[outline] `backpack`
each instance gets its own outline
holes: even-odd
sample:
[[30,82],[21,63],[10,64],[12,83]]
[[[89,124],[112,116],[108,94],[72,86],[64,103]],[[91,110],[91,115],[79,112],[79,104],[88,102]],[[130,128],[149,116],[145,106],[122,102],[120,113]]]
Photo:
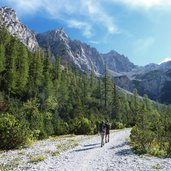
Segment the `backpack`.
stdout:
[[105,125],[106,129],[106,134],[109,134],[110,126],[107,122]]
[[106,130],[109,131],[110,127],[110,126],[107,122],[106,124],[105,127],[106,125]]
[[99,132],[104,133],[105,133],[105,124],[104,123],[100,123],[99,126]]

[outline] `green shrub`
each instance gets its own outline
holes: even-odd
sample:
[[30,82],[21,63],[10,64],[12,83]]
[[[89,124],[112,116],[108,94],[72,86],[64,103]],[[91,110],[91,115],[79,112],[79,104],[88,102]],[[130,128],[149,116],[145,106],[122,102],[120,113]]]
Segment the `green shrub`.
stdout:
[[75,118],[73,121],[72,119],[71,127],[71,131],[72,129],[73,133],[78,134],[92,134],[94,132],[95,126],[94,127],[90,120],[86,119],[88,118],[80,117],[82,118]]
[[121,122],[113,121],[111,127],[113,129],[123,129],[125,127],[123,123]]
[[54,125],[54,129],[55,135],[60,135],[69,133],[68,132],[68,127],[69,127],[67,123],[68,122],[66,122],[59,118]]
[[144,153],[148,152],[151,147],[151,145],[154,139],[154,135],[155,136],[153,132],[149,130],[143,130],[138,127],[139,126],[134,126],[131,131],[131,135],[130,136],[131,142],[135,151],[135,152],[140,153]]
[[19,147],[21,145],[25,144],[27,140],[28,135],[28,131],[25,127],[25,126],[20,123],[14,116],[8,113],[4,113],[6,114],[0,114],[0,143],[0,149],[11,149]]
[[149,152],[150,154],[151,155],[159,157],[164,157],[168,154],[167,153],[166,151],[153,148],[149,150],[151,151]]

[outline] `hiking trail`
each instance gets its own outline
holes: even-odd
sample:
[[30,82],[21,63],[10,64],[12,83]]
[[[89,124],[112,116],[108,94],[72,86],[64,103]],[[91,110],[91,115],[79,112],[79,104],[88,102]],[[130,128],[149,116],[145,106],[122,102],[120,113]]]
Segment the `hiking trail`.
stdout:
[[[171,170],[171,159],[163,159],[144,155],[140,156],[137,155],[132,152],[128,143],[130,133],[130,129],[124,129],[117,131],[112,131],[110,135],[110,142],[105,144],[103,147],[100,147],[100,136],[97,135],[93,136],[76,136],[69,141],[70,145],[74,142],[78,142],[77,146],[65,151],[58,155],[49,155],[46,150],[54,150],[56,146],[56,141],[60,142],[58,146],[59,148],[61,143],[63,143],[67,139],[53,140],[47,140],[41,141],[34,145],[33,145],[32,149],[24,149],[23,153],[28,155],[38,154],[37,150],[41,150],[43,147],[44,151],[39,152],[39,155],[45,153],[45,150],[47,154],[45,160],[35,163],[25,162],[20,163],[15,170],[19,171],[23,170],[42,171],[103,171],[152,171],[158,169],[161,171],[167,171]],[[14,153],[16,152],[11,151],[15,155],[21,153],[21,151]],[[2,157],[0,157],[0,163],[2,163]],[[31,153],[27,153],[28,150]],[[29,160],[26,157],[25,160]],[[8,154],[5,156],[8,157]],[[10,156],[10,151],[9,152]]]

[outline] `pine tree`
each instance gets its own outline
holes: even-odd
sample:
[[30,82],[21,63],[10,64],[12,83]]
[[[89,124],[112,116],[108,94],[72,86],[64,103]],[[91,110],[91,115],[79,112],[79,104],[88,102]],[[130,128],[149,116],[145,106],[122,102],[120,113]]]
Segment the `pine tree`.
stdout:
[[107,97],[108,93],[107,84],[107,77],[108,79],[107,74],[107,66],[105,66],[105,70],[104,81],[104,103],[106,108],[107,106]]
[[41,86],[43,82],[43,59],[42,55],[40,51],[37,52],[33,54],[29,53],[30,64],[29,69],[29,79],[28,86],[29,92],[31,97],[37,97],[38,93],[39,93],[39,89]]
[[99,99],[101,106],[102,104],[103,99],[102,96],[102,87],[103,87],[101,79],[99,79],[98,82],[97,95],[95,96]]
[[140,109],[140,105],[139,100],[137,89],[134,89],[133,94],[132,100],[131,103],[131,108],[133,116],[133,121],[135,124],[135,120],[138,114]]
[[5,48],[3,44],[1,42],[0,45],[0,73],[4,71],[5,69]]
[[62,73],[61,77],[61,81],[59,93],[59,99],[61,103],[62,104],[63,104],[67,101],[69,97],[69,93],[68,86],[69,86],[68,81],[68,69],[66,64],[65,67],[65,68]]
[[94,95],[94,92],[97,87],[97,83],[95,73],[93,69],[91,70],[90,79],[90,84],[91,94]]
[[1,27],[3,28],[0,28],[0,44],[3,44],[5,48],[7,45],[11,40],[11,35],[10,34],[5,27]]
[[23,91],[28,81],[29,73],[29,67],[28,54],[27,50],[24,46],[20,44],[18,49],[17,60],[16,67],[17,65],[17,88],[19,92],[19,93]]
[[112,107],[112,118],[118,121],[122,120],[121,119],[120,110],[119,101],[119,97],[116,87],[116,86],[114,83],[113,89],[112,96],[113,94]]
[[107,70],[107,66],[105,66],[104,78],[103,79],[104,91],[103,89],[104,104],[105,108],[109,107],[108,106],[112,101],[112,93],[113,89],[112,91],[113,86],[113,82],[112,79]]
[[17,43],[15,39],[12,39],[12,40],[8,46],[7,45],[6,58],[6,71],[5,75],[6,75],[5,81],[7,90],[9,94],[12,93],[14,93],[16,89],[16,83],[17,79],[16,68],[17,52]]
[[48,52],[48,56],[45,56],[44,61],[44,66],[43,70],[44,78],[44,91],[45,99],[49,97],[48,96],[52,95],[54,90],[53,88],[52,75],[52,71],[53,67],[51,61],[50,62],[51,56],[49,55],[51,55],[49,51]]
[[57,57],[55,61],[54,70],[54,79],[59,81],[60,83],[62,70],[61,67],[61,57]]
[[53,77],[54,81],[53,80],[54,83],[54,91],[56,98],[58,96],[59,92],[59,90],[61,82],[62,69],[61,68],[61,58],[59,57],[57,57],[55,61],[54,68],[53,66],[53,71],[54,77],[53,75],[54,79]]
[[90,89],[90,85],[89,84],[88,76],[86,73],[83,78],[83,88],[82,86],[83,94],[84,102],[87,102],[85,101],[90,100],[90,90],[92,91],[92,89]]

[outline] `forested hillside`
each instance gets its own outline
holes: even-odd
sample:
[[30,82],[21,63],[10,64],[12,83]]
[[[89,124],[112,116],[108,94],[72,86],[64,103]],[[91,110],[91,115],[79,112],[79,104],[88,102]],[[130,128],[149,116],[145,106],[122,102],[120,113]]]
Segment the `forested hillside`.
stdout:
[[40,50],[36,52],[32,53],[21,43],[13,37],[4,28],[0,30],[0,143],[0,149],[7,149],[15,148],[32,140],[45,138],[51,135],[57,135],[70,133],[79,134],[94,134],[97,130],[96,126],[99,121],[108,119],[110,121],[112,128],[117,128],[128,127],[136,125],[132,130],[131,140],[134,147],[138,152],[145,152],[156,153],[162,155],[170,154],[171,144],[171,111],[170,107],[151,102],[146,95],[142,99],[138,97],[136,89],[133,96],[118,91],[112,79],[108,73],[106,67],[103,77],[97,78],[94,73],[84,73],[72,67],[67,63],[61,67],[60,57],[56,57],[56,60],[52,62],[50,50],[45,53]]

